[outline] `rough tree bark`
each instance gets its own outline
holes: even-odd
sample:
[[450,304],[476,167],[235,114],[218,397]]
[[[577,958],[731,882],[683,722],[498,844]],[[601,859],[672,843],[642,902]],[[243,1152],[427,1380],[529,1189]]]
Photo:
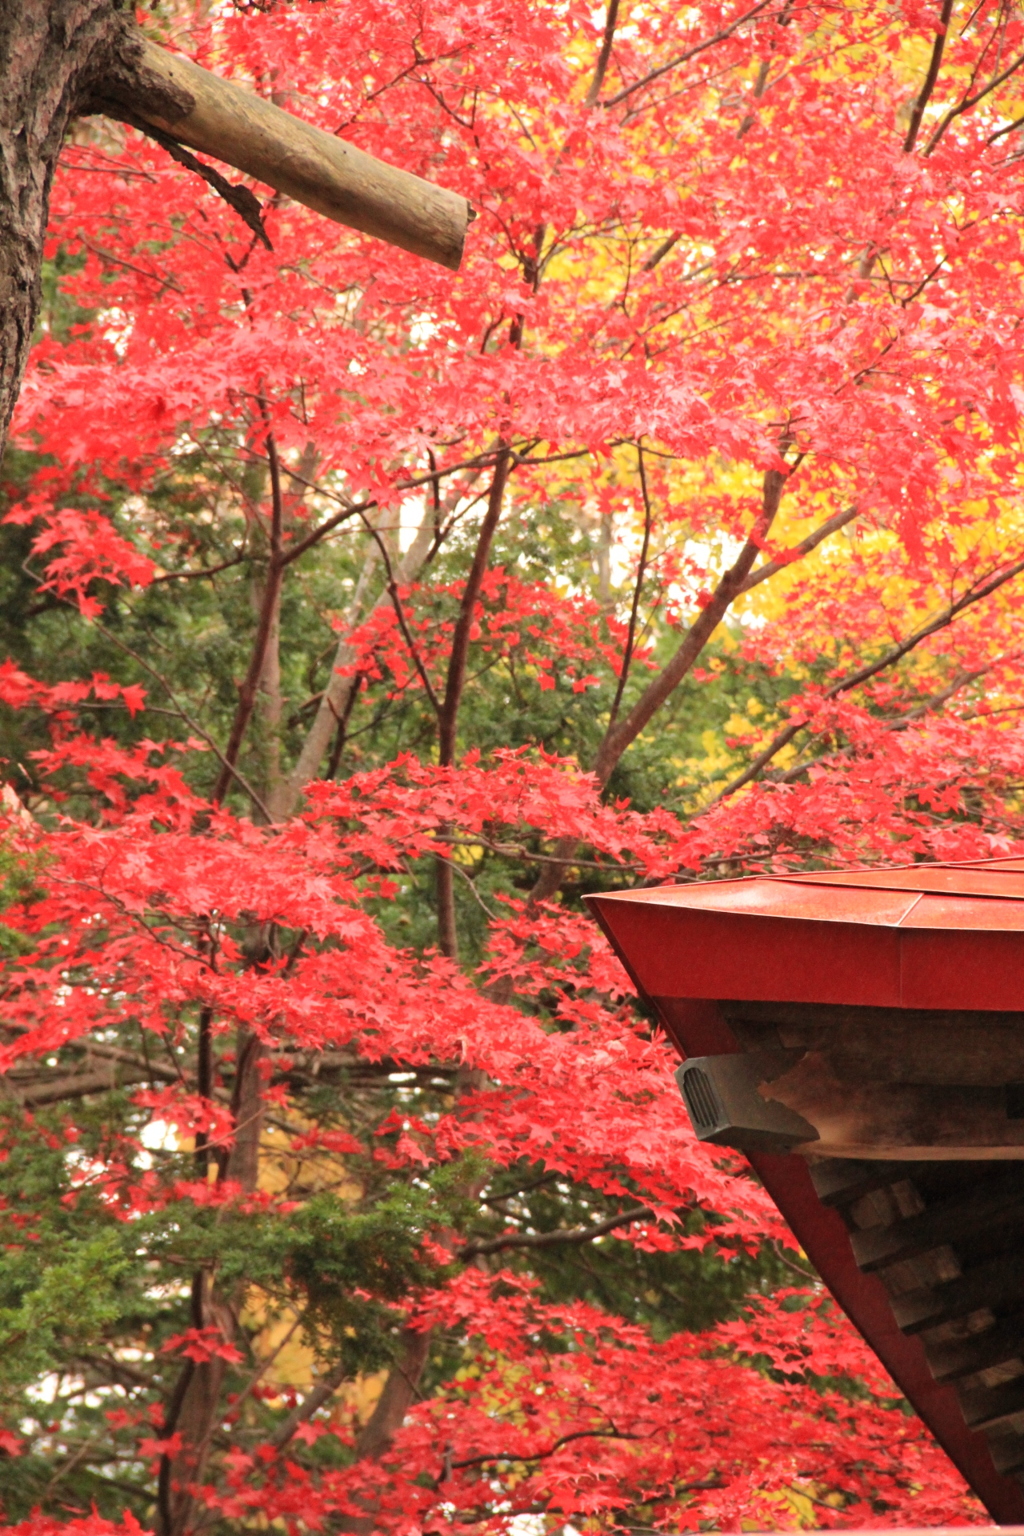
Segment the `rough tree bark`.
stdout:
[[389,166],[149,41],[135,24],[133,8],[119,0],[0,0],[0,449],[1,453],[20,386],[38,308],[43,247],[53,177],[67,125],[75,117],[101,111],[152,131],[159,142],[189,144],[240,169],[330,218],[457,269],[470,210],[463,198]]
[[20,385],[38,306],[41,263],[53,175],[67,126],[73,117],[92,110],[102,94],[134,87],[150,90],[168,114],[180,116],[188,105],[168,83],[142,80],[142,42],[131,11],[110,0],[0,0],[0,251],[0,450],[3,444]]

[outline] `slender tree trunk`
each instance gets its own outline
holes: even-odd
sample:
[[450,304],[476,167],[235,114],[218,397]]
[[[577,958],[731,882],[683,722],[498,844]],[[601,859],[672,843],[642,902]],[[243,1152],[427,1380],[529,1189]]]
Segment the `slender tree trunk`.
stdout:
[[[508,447],[503,447],[496,462],[487,508],[479,533],[474,557],[464,590],[453,637],[444,698],[439,720],[439,761],[442,766],[455,765],[459,711],[464,687],[471,631],[480,587],[488,566],[492,542],[501,517],[505,492],[512,461]],[[439,949],[452,960],[458,958],[458,943],[453,868],[449,860],[439,857],[435,862],[435,882]],[[439,834],[443,838],[447,828],[442,827]]]
[[[239,698],[222,766],[211,797],[217,805],[223,800],[232,783],[231,768],[236,765],[250,722],[259,702],[260,690],[279,628],[280,601],[284,572],[282,549],[284,506],[281,467],[273,434],[267,432],[266,443],[271,489],[271,513],[267,530],[269,548],[265,575],[258,589],[256,633],[245,678],[239,686]],[[265,404],[261,401],[264,419],[267,415]],[[272,659],[270,664],[272,672],[277,663]]]
[[[161,1536],[188,1536],[202,1521],[202,1507],[190,1490],[190,1485],[201,1482],[226,1405],[223,1396],[226,1362],[216,1356],[208,1361],[186,1362],[166,1414],[163,1434],[177,1436],[178,1447],[161,1458],[158,1491]],[[264,1116],[262,1060],[264,1050],[259,1036],[245,1024],[236,1030],[234,1085],[231,1106],[234,1131],[231,1150],[217,1149],[218,1180],[234,1180],[246,1194],[258,1187],[260,1143]],[[203,1270],[194,1275],[192,1293],[192,1327],[214,1328],[227,1343],[235,1338],[246,1289],[244,1283],[225,1295],[213,1275]],[[246,945],[247,960],[255,966],[272,954],[273,929],[261,923],[250,930]],[[206,1068],[206,1096],[212,1092],[212,1060]]]
[[[401,1353],[389,1372],[372,1414],[358,1436],[355,1449],[357,1460],[381,1460],[386,1456],[409,1411],[420,1395],[419,1385],[429,1358],[432,1333],[405,1328],[400,1335]],[[456,1090],[459,1097],[482,1090],[487,1083],[486,1074],[480,1069],[463,1065],[459,1069]],[[365,1517],[349,1517],[339,1527],[351,1536],[369,1536],[375,1526],[375,1506],[370,1506]],[[478,1198],[489,1181],[493,1170],[488,1163],[465,1185],[463,1193],[472,1200]],[[442,1244],[455,1247],[456,1233],[441,1237]]]
[[[623,754],[685,678],[740,593],[776,517],[786,485],[786,474],[775,469],[766,471],[763,482],[762,509],[751,534],[732,567],[723,574],[710,599],[687,632],[674,655],[644,690],[624,719],[611,720],[592,767],[600,786],[604,790]],[[576,838],[563,838],[555,845],[555,860],[544,866],[530,894],[531,904],[550,898],[558,891],[577,847]]]
[[[355,679],[350,675],[343,675],[340,670],[353,664],[358,655],[345,636],[340,640],[332,664],[332,670],[311,727],[292,772],[278,795],[270,803],[277,819],[285,819],[292,814],[305,787],[318,774],[339,721],[345,716]],[[396,573],[397,584],[404,586],[415,579],[429,554],[435,533],[433,519],[428,510]],[[358,587],[347,620],[353,628],[361,619],[361,593]],[[391,595],[386,589],[374,603],[372,612],[383,611],[392,605]],[[363,573],[369,577],[379,560],[378,548],[374,542],[368,556],[368,570]]]
[[[283,787],[281,765],[283,705],[280,652],[280,605],[281,593],[278,587],[257,688],[256,704],[258,747],[261,763],[263,799],[266,805],[272,808]],[[258,589],[256,595],[257,612],[262,602],[262,591]]]
[[391,1369],[370,1418],[360,1432],[356,1444],[357,1459],[377,1460],[386,1452],[418,1395],[418,1385],[428,1359],[431,1334],[404,1328],[401,1335],[401,1357]]
[[[221,1401],[226,1364],[223,1359],[215,1357],[206,1361],[186,1363],[180,1380],[175,1413],[165,1421],[165,1433],[180,1436],[181,1448],[176,1455],[162,1458],[159,1481],[159,1503],[163,1536],[184,1536],[194,1527],[197,1505],[188,1484],[201,1481],[207,1464],[214,1430],[223,1407]],[[193,1286],[192,1326],[199,1328],[216,1327],[223,1338],[230,1342],[235,1332],[235,1316],[216,1295],[211,1277],[201,1271]]]

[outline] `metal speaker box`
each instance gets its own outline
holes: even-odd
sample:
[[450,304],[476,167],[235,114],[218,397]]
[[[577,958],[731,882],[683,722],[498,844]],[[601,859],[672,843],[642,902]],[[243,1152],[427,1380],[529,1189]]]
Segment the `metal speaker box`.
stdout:
[[759,1051],[689,1058],[675,1075],[698,1140],[743,1150],[787,1152],[799,1145],[819,1139],[815,1127],[790,1108],[759,1093],[759,1086],[784,1073],[803,1052],[777,1051]]

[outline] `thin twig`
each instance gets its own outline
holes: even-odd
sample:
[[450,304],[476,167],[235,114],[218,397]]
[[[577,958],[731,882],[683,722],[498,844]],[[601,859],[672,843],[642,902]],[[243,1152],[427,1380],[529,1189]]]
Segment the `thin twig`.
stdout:
[[468,872],[455,860],[447,859],[438,853],[435,857],[439,865],[444,865],[459,875],[468,885],[474,899],[488,918],[495,923],[500,922],[500,914],[487,905],[480,895],[475,882]]
[[747,593],[760,583],[812,551],[829,536],[852,521],[859,515],[860,507],[856,503],[834,514],[790,549],[753,570],[738,588],[741,595]]
[[473,562],[462,593],[459,615],[453,635],[443,704],[439,713],[439,761],[442,766],[454,764],[458,715],[463,690],[472,624],[477,600],[489,558],[491,544],[502,513],[505,489],[511,469],[511,458],[508,444],[503,444],[495,464],[486,513],[480,527]]
[[606,19],[602,43],[593,78],[585,102],[586,107],[593,107],[597,102],[605,77],[610,59],[619,9],[619,0],[608,0]]
[[930,156],[954,119],[974,106],[988,94],[1012,75],[1024,64],[1024,54],[1022,54],[1004,71],[973,96],[966,98],[948,111],[931,137],[924,151],[924,157]]
[[386,572],[386,587],[407,647],[428,699],[436,714],[440,716],[441,706],[408,625],[389,552],[378,528],[361,509],[359,513],[367,530],[376,542]]
[[315,1384],[303,1401],[296,1406],[268,1441],[270,1448],[280,1449],[290,1441],[302,1423],[306,1422],[329,1398],[346,1377],[347,1369],[344,1362],[339,1362]]
[[226,570],[236,566],[244,561],[247,552],[243,548],[234,558],[212,567],[178,572],[165,572],[153,578],[153,585],[171,581],[209,578]]
[[280,464],[266,400],[260,396],[259,405],[264,425],[271,484],[271,511],[268,566],[258,621],[246,676],[239,690],[238,702],[222,766],[211,797],[214,804],[220,804],[227,792],[248,726],[255,708],[260,681],[263,674],[279,604],[283,577],[282,543],[284,508]]
[[[117,648],[130,657],[162,687],[174,707],[176,715],[208,745],[223,767],[227,769],[268,822],[272,820],[269,811],[260,796],[237,767],[229,763],[216,741],[205,728],[184,709],[167,679],[138,652],[96,619],[92,621],[96,629]],[[68,599],[56,594],[58,600],[77,612],[77,606]],[[33,580],[39,580],[39,576],[24,563],[22,567]]]
[[759,3],[744,13],[733,22],[710,37],[621,90],[602,104],[606,108],[612,108],[640,89],[719,42],[728,38],[740,27],[764,10],[772,0],[759,0]]
[[734,564],[723,574],[710,597],[682,639],[675,653],[645,689],[626,717],[607,729],[597,756],[594,770],[602,787],[607,783],[615,766],[625,751],[687,674],[741,590],[765,544],[787,484],[802,460],[802,455],[783,470],[772,469],[765,472],[761,506],[750,533]]
[[[961,598],[947,606],[938,616],[891,649],[877,661],[863,666],[850,676],[837,682],[822,695],[822,701],[829,701],[850,690],[897,663],[926,639],[946,627],[967,608],[993,593],[1024,570],[1024,559],[1015,563],[1000,575],[991,577],[979,586],[971,587]],[[809,722],[811,716],[805,715],[779,732],[746,769],[719,792],[706,809],[729,797],[757,777],[763,769]]]
[[638,1206],[590,1226],[539,1233],[509,1233],[494,1239],[467,1242],[455,1250],[456,1257],[463,1260],[480,1255],[495,1253],[509,1249],[544,1248],[566,1244],[578,1244],[587,1243],[615,1229],[642,1220],[653,1219],[653,1213],[648,1206]]
[[616,690],[609,716],[607,731],[611,730],[617,718],[627,680],[635,644],[639,605],[646,573],[652,523],[652,512],[644,461],[642,441],[637,441],[638,468],[644,508],[644,530],[632,600],[625,647]]

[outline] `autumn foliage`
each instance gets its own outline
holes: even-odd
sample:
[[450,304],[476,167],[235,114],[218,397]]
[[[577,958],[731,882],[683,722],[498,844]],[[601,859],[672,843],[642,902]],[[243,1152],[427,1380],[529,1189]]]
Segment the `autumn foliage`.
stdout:
[[625,4],[324,4],[158,8],[142,20],[170,45],[380,156],[465,193],[478,212],[459,275],[342,231],[261,188],[265,243],[208,187],[135,130],[96,118],[76,125],[54,191],[44,315],[5,468],[0,750],[4,777],[0,1154],[0,1508],[8,1531],[49,1532],[559,1532],[975,1523],[985,1515],[823,1291],[742,1159],[695,1144],[671,1077],[675,1056],[581,905],[585,890],[784,867],[989,856],[1024,843],[1018,656],[1024,643],[1020,318],[1024,21],[1009,4]]

